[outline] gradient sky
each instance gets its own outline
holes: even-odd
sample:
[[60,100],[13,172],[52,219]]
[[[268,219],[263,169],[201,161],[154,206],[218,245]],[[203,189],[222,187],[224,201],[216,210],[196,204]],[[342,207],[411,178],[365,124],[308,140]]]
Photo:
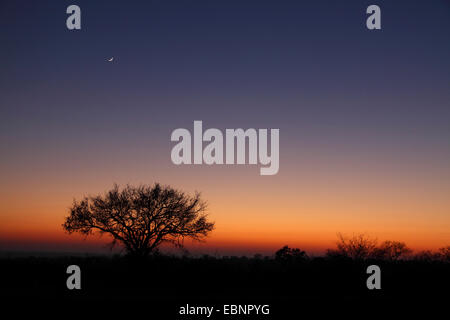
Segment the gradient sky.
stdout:
[[[402,240],[415,249],[436,249],[450,243],[450,2],[446,1],[155,1],[9,1],[0,3],[0,250],[90,250],[106,241],[64,235],[61,225],[73,199],[104,192],[115,183],[123,185],[160,182],[191,192],[198,190],[209,203],[209,213],[217,228],[205,244],[198,246],[199,250],[238,253],[270,252],[286,244],[317,252],[333,245],[338,231],[348,234],[365,232],[381,240]],[[204,128],[280,128],[280,172],[274,176],[259,176],[259,166],[174,166],[170,158],[170,133],[177,128],[192,128],[194,120],[202,120]],[[365,25],[366,7],[377,3],[382,9],[382,31],[368,31]],[[82,31],[69,31],[66,27],[66,7],[71,4],[80,5],[82,13]]]

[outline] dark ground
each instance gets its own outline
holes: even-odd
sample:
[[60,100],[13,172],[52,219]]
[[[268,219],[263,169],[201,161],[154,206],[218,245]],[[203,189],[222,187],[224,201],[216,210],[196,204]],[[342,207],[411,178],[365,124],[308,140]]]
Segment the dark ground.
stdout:
[[[339,315],[361,318],[376,314],[402,315],[427,310],[448,315],[450,279],[450,264],[439,261],[399,261],[395,262],[377,261],[355,261],[344,259],[315,258],[304,261],[281,261],[265,258],[187,258],[158,256],[138,261],[122,257],[102,257],[4,258],[0,259],[1,292],[0,296],[3,306],[17,313],[47,314],[55,312],[61,316],[70,314],[108,317],[126,315],[126,318],[143,317],[147,319],[207,319],[207,316],[178,316],[179,308],[188,304],[192,305],[221,307],[225,304],[270,304],[270,315],[249,316],[245,315],[236,316],[216,314],[209,319],[300,319],[312,312],[317,317]],[[381,290],[368,290],[366,286],[366,267],[375,263],[381,267]],[[68,290],[66,286],[66,267],[74,264],[81,267],[81,290]]]

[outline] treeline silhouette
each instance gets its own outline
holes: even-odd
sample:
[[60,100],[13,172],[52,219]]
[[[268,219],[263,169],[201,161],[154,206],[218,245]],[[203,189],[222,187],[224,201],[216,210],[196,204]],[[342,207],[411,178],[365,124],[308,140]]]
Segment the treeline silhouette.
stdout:
[[340,258],[356,260],[370,260],[389,261],[391,262],[405,259],[423,261],[435,261],[450,262],[450,246],[442,247],[438,251],[434,252],[430,250],[425,250],[414,252],[404,242],[387,240],[378,245],[377,239],[371,238],[364,234],[353,235],[352,237],[346,237],[340,233],[338,233],[338,240],[336,244],[336,249],[328,249],[326,252],[326,257],[339,259]]
[[[116,302],[119,309],[140,300],[139,305],[151,306],[168,319],[174,318],[179,306],[185,304],[261,303],[272,305],[272,313],[279,316],[294,313],[299,301],[306,305],[319,307],[325,305],[339,308],[348,304],[368,308],[374,304],[380,306],[394,306],[404,303],[441,303],[447,298],[450,285],[450,246],[435,252],[426,251],[414,253],[402,242],[386,241],[379,244],[362,234],[348,238],[340,235],[335,249],[329,249],[324,256],[313,256],[300,249],[285,246],[270,256],[257,254],[252,257],[225,256],[221,257],[205,255],[199,257],[168,255],[155,251],[152,255],[138,258],[127,255],[46,258],[41,257],[0,258],[0,269],[2,289],[0,298],[18,301],[38,301],[42,304],[58,302],[58,304]],[[66,268],[72,264],[80,266],[82,274],[82,290],[68,290],[66,286]],[[380,266],[382,274],[381,290],[368,290],[366,286],[367,268],[371,263]]]

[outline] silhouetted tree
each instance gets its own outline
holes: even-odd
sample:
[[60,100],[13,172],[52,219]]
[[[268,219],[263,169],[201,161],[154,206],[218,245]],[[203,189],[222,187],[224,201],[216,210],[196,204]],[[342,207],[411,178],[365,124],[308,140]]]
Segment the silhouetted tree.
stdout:
[[413,251],[407,247],[405,243],[396,241],[384,241],[379,247],[375,248],[373,254],[373,258],[391,261],[395,261],[405,257]]
[[377,239],[372,239],[367,236],[363,234],[355,235],[353,237],[349,238],[344,237],[342,234],[338,233],[337,250],[328,250],[327,255],[330,256],[334,255],[335,256],[347,257],[356,260],[363,260],[372,257],[377,245]]
[[435,261],[435,262],[439,261],[443,262],[450,263],[450,246],[446,246],[446,247],[441,248],[437,251],[425,250],[420,251],[415,254],[414,253],[413,259],[417,261],[426,262],[431,262]]
[[308,257],[305,251],[303,251],[297,248],[290,248],[286,245],[275,253],[275,259],[279,261],[288,262],[297,261],[295,262],[306,260]]
[[80,201],[75,201],[70,209],[70,213],[62,227],[69,233],[78,232],[85,235],[89,235],[96,231],[102,234],[106,233],[112,236],[113,240],[112,244],[121,243],[129,255],[141,257],[146,256],[155,251],[158,246],[165,242],[171,243],[179,247],[183,247],[183,239],[188,238],[201,241],[208,233],[214,229],[214,223],[208,221],[205,213],[206,205],[201,199],[198,193],[191,196],[167,186],[156,184],[152,186],[141,186],[137,187],[127,186],[120,191],[117,185],[104,195],[86,197]]
[[445,262],[449,262],[450,264],[450,246],[447,246],[439,249],[439,253],[441,260]]
[[434,261],[439,260],[440,257],[439,254],[430,250],[424,250],[416,253],[413,257],[414,260],[428,263]]

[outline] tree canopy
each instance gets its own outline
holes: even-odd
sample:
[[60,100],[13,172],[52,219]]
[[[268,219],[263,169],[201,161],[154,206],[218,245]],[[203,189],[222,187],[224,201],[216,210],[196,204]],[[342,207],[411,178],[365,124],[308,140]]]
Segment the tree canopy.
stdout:
[[122,244],[130,256],[146,256],[155,251],[158,246],[165,242],[182,247],[185,238],[201,241],[214,229],[214,223],[207,220],[206,203],[202,201],[199,192],[192,196],[173,188],[156,183],[152,186],[143,185],[136,187],[128,185],[121,190],[117,185],[103,195],[89,196],[79,201],[75,200],[70,208],[70,214],[66,217],[63,227],[68,233],[77,232],[86,235],[90,235],[94,233],[109,234],[113,240],[111,245]]

